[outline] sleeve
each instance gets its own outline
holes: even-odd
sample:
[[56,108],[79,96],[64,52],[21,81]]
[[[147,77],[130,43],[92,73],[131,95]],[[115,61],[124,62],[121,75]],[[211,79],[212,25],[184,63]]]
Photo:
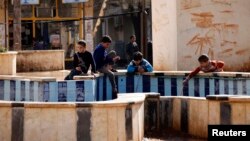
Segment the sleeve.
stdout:
[[104,56],[104,51],[100,49],[97,49],[94,53],[94,57],[95,63],[99,63],[98,64],[103,62],[105,57]]
[[151,64],[146,60],[143,61],[145,61],[145,65],[143,67],[146,72],[152,72],[153,70],[153,68]]
[[216,62],[217,66],[218,69],[222,69],[224,66],[224,62],[222,61],[218,61]]
[[130,73],[138,72],[138,67],[133,64],[133,62],[130,62],[130,63],[127,68],[127,72]]
[[96,73],[96,65],[93,57],[91,53],[90,54],[90,58],[91,68],[91,72]]
[[79,62],[78,58],[75,52],[73,62],[74,70],[77,66],[78,68]]
[[188,79],[190,79],[201,71],[200,67],[197,67],[195,70],[190,73],[186,79],[190,80]]

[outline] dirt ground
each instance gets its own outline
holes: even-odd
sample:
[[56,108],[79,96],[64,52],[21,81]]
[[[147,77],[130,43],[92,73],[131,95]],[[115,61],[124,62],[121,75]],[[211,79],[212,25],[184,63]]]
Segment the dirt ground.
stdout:
[[142,141],[206,141],[206,139],[199,138],[191,136],[185,133],[180,132],[171,130],[167,130],[167,131],[155,133],[148,133],[146,134],[144,140]]

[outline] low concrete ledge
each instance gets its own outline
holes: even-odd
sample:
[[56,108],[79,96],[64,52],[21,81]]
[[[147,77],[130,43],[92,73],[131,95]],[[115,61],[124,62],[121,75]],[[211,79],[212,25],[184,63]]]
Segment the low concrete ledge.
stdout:
[[43,50],[39,51],[34,50],[30,51],[19,51],[17,57],[17,72],[29,72],[42,71],[46,71],[63,70],[64,68],[64,50]]
[[54,77],[34,77],[24,76],[8,75],[0,75],[0,80],[13,80],[28,81],[43,82],[52,82],[56,81],[56,78]]
[[118,99],[111,101],[86,103],[75,102],[77,103],[69,102],[55,103],[51,102],[47,103],[43,102],[16,102],[0,101],[0,139],[9,140],[18,138],[25,141],[36,140],[47,140],[60,141],[67,140],[73,141],[86,140],[90,141],[109,140],[107,141],[119,140],[123,141],[128,140],[138,141],[143,140],[144,134],[143,126],[144,120],[144,102],[146,95],[144,94],[131,94],[128,96],[119,95]]

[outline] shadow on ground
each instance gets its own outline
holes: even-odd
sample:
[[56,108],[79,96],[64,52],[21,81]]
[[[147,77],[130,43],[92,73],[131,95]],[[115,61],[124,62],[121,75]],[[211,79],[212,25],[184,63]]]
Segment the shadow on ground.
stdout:
[[164,132],[162,131],[149,133],[151,132],[146,133],[145,137],[143,141],[205,141],[208,139],[199,138],[188,135],[188,134],[177,131],[171,130],[164,130]]

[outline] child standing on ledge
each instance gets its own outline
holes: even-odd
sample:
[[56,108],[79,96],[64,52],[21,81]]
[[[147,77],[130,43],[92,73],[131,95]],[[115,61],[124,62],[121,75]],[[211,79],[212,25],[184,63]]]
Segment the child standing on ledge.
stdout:
[[183,84],[187,84],[189,80],[201,71],[205,72],[203,73],[216,72],[221,72],[223,71],[224,63],[223,61],[210,60],[208,56],[209,55],[204,54],[202,55],[198,58],[198,60],[200,64],[200,66],[196,68],[196,69],[189,74],[183,82]]

